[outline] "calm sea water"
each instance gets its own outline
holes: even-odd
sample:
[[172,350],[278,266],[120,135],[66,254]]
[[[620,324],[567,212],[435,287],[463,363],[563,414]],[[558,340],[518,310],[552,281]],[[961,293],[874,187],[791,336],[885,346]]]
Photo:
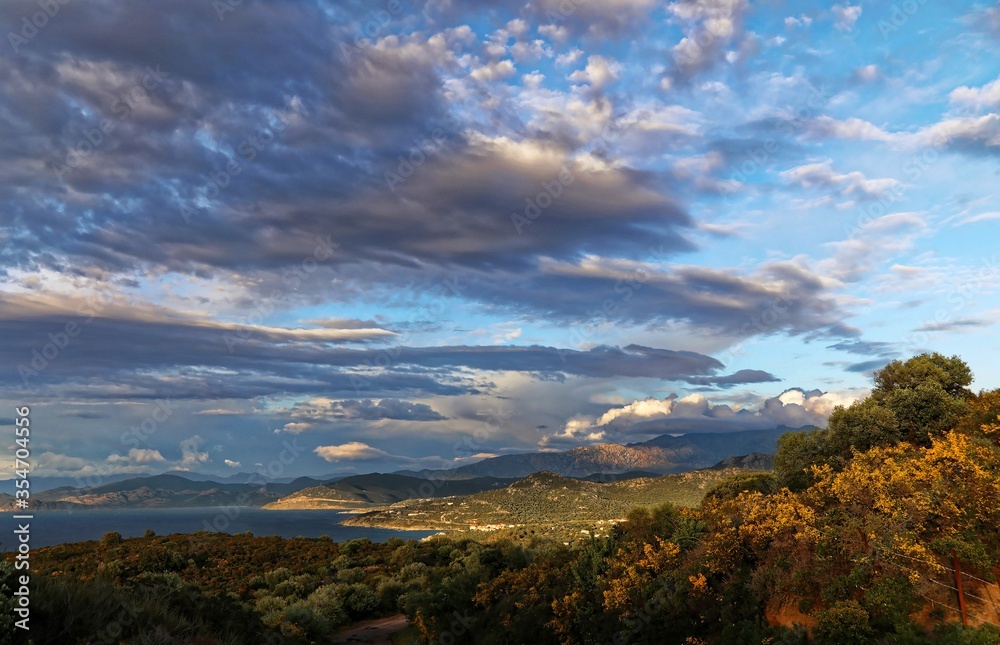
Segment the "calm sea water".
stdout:
[[[146,529],[151,529],[160,535],[208,530],[235,533],[250,531],[256,536],[315,537],[326,535],[338,542],[365,537],[375,541],[384,541],[390,538],[417,539],[433,534],[433,531],[398,531],[385,529],[343,526],[338,523],[349,514],[327,510],[297,510],[267,511],[256,508],[212,507],[208,508],[100,510],[74,511],[35,511],[30,522],[30,546],[36,548],[65,543],[99,539],[108,531],[117,531],[124,537],[138,537],[143,535]],[[0,550],[9,551],[16,548],[14,531],[17,523],[27,521],[13,519],[12,513],[0,513]]]

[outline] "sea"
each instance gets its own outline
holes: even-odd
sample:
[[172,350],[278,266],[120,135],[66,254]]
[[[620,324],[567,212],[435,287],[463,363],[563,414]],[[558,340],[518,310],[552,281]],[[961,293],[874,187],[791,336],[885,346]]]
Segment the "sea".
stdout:
[[142,537],[148,528],[160,535],[187,533],[203,530],[234,534],[249,531],[255,536],[310,537],[329,536],[335,543],[364,537],[380,543],[394,537],[419,540],[436,532],[432,531],[404,531],[376,528],[345,526],[338,523],[351,514],[333,510],[264,510],[254,507],[230,507],[94,510],[63,510],[33,511],[31,520],[13,518],[14,513],[0,513],[0,552],[17,550],[15,531],[19,524],[30,523],[29,542],[31,549],[68,543],[99,539],[108,532],[116,531],[124,537]]

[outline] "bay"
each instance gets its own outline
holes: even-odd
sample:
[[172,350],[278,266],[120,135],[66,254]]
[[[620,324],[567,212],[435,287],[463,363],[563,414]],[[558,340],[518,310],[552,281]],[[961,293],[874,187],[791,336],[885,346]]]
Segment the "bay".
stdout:
[[391,538],[418,539],[434,534],[434,531],[400,531],[387,529],[345,526],[339,524],[349,513],[330,510],[295,510],[267,511],[253,507],[205,507],[201,508],[140,509],[100,509],[81,511],[58,510],[34,511],[32,520],[15,520],[12,513],[0,514],[3,529],[0,533],[0,549],[7,551],[16,550],[16,537],[13,532],[19,523],[30,522],[30,545],[32,549],[66,543],[100,539],[106,532],[117,531],[124,538],[141,536],[150,528],[158,535],[193,532],[203,530],[231,533],[252,532],[255,536],[312,537],[329,536],[335,543],[366,537],[377,543]]

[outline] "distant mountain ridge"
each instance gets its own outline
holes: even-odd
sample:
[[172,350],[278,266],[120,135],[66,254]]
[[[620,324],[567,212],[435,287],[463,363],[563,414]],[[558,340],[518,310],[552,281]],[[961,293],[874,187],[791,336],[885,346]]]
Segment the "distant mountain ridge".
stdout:
[[538,452],[498,456],[449,470],[402,471],[398,473],[429,478],[454,478],[485,476],[504,478],[522,478],[541,471],[547,471],[566,477],[583,478],[599,473],[616,474],[639,471],[663,475],[711,467],[728,457],[753,453],[769,454],[775,452],[778,438],[786,432],[806,429],[782,427],[772,429],[726,433],[690,433],[679,436],[663,435],[642,443],[618,444],[611,443],[580,447],[558,452]]
[[[221,483],[213,481],[195,481],[173,474],[164,474],[145,477],[137,477],[90,488],[76,488],[66,486],[31,494],[30,509],[143,508],[167,508],[221,506],[259,506],[307,487],[323,483],[317,480],[303,476],[287,483]],[[8,508],[13,505],[4,498],[0,498]]]
[[[622,445],[610,443],[558,451],[503,455],[453,469],[329,476],[329,480],[310,477],[266,481],[248,472],[216,477],[183,471],[125,479],[113,478],[101,486],[81,488],[65,485],[47,490],[32,487],[31,509],[135,508],[166,508],[245,505],[281,508],[351,508],[394,503],[408,499],[470,495],[508,486],[514,481],[544,471],[564,477],[604,483],[711,468],[720,469],[737,468],[771,470],[778,437],[792,428],[780,427],[775,429],[729,433],[691,433],[679,436],[664,435],[645,442]],[[14,508],[13,498],[0,493],[0,510]],[[61,478],[49,478],[54,483]]]
[[305,488],[264,506],[268,510],[315,508],[347,509],[392,504],[413,498],[435,498],[467,495],[506,487],[518,480],[489,477],[478,477],[465,479],[433,481],[423,478],[392,474],[374,473],[347,477],[336,482]]

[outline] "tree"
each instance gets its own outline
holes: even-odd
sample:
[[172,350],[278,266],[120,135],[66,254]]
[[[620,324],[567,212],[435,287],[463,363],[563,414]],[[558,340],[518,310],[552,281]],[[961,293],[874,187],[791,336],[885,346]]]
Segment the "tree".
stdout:
[[950,397],[965,398],[972,393],[966,388],[974,380],[969,366],[956,355],[949,358],[935,352],[921,354],[905,361],[894,360],[882,369],[875,372],[872,397],[879,401],[901,390],[914,390],[927,383],[938,383]]
[[[779,439],[774,470],[779,484],[795,491],[803,490],[815,482],[809,468],[826,464],[837,470],[842,469],[856,451],[863,452],[879,446],[891,446],[903,441],[928,447],[932,439],[954,429],[969,415],[970,405],[967,399],[976,398],[966,387],[972,383],[972,372],[958,356],[948,358],[936,353],[919,355],[905,361],[896,360],[874,373],[874,387],[870,396],[847,407],[838,406],[830,417],[827,429],[807,432],[787,433]],[[1000,401],[984,396],[980,407],[982,412],[991,411]]]
[[786,487],[794,491],[804,490],[813,482],[812,475],[807,471],[811,466],[822,463],[825,459],[827,454],[826,441],[828,431],[824,429],[819,430],[787,432],[778,439],[774,467],[774,473],[779,487]]
[[896,415],[891,409],[880,405],[875,399],[869,398],[854,403],[847,407],[838,406],[831,415],[828,425],[828,441],[825,447],[828,454],[845,460],[850,458],[852,450],[865,451],[879,445],[893,445],[903,438]]

